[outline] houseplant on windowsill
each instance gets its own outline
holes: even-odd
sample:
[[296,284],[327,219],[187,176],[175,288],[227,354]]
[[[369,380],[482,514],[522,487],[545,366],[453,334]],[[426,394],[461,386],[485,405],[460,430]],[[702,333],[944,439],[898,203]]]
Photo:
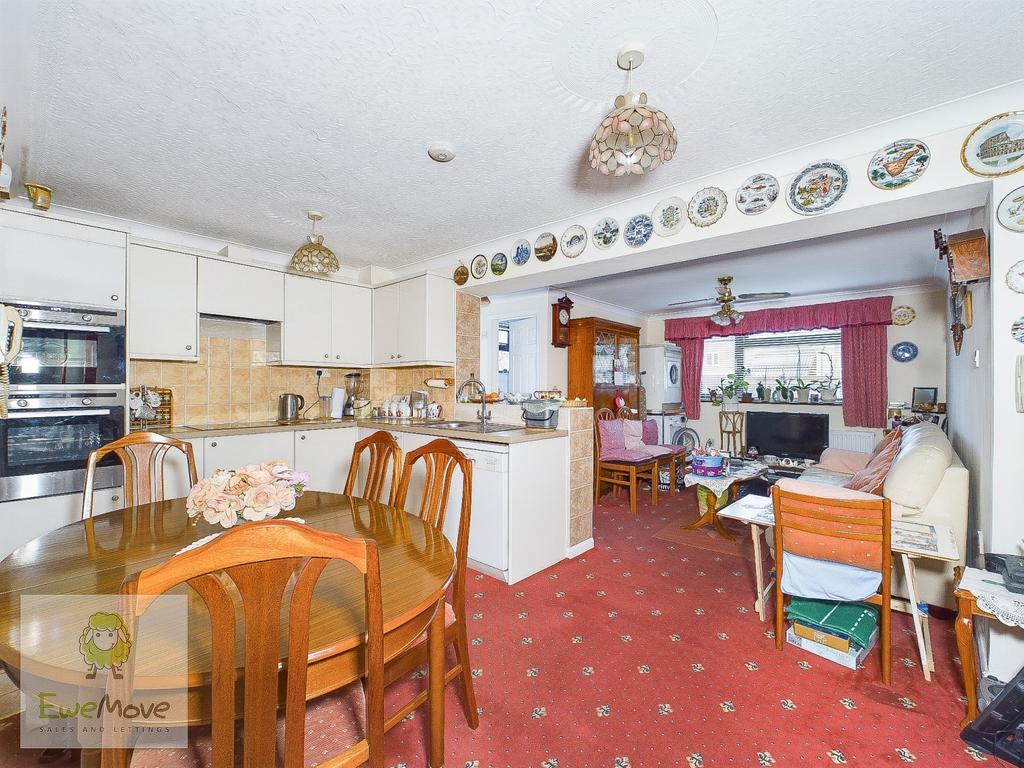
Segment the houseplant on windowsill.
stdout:
[[798,403],[810,403],[810,395],[813,387],[811,383],[805,382],[802,378],[798,378],[791,389],[791,400]]
[[721,379],[720,382],[723,399],[723,407],[729,406],[735,409],[741,396],[747,393],[750,385],[749,381],[745,378],[751,373],[749,369],[741,367],[735,373],[731,373]]
[[824,355],[827,359],[829,363],[829,371],[828,376],[817,384],[817,389],[820,401],[823,403],[835,403],[839,385],[834,375],[834,364],[831,355],[823,350],[820,354]]
[[793,398],[793,389],[790,383],[790,379],[784,374],[776,379],[775,386],[772,391],[772,402],[791,402]]

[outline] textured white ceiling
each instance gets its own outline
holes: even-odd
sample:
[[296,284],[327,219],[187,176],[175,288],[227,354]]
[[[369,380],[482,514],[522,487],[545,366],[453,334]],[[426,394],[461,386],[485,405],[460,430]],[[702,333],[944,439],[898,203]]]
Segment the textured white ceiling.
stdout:
[[[9,162],[55,188],[56,202],[281,251],[293,251],[307,230],[305,209],[323,210],[327,242],[347,264],[397,267],[584,211],[1019,79],[1024,21],[1016,0],[860,0],[848,3],[795,0],[382,0],[237,0],[97,2],[90,0],[4,0],[5,26],[0,101],[12,104]],[[645,45],[647,58],[634,83],[672,117],[681,137],[677,159],[648,177],[608,179],[590,170],[584,158],[591,133],[626,80],[613,61],[620,46],[635,41]],[[425,147],[441,139],[453,143],[459,157],[445,166],[428,160]]]
[[670,303],[714,297],[718,276],[734,275],[733,292],[738,293],[790,291],[794,298],[925,285],[941,286],[948,279],[946,263],[939,260],[934,247],[933,230],[940,227],[948,234],[970,229],[970,218],[966,211],[881,227],[758,249],[560,285],[559,288],[646,314],[673,312],[680,314],[706,313],[710,310],[691,307],[671,307]]

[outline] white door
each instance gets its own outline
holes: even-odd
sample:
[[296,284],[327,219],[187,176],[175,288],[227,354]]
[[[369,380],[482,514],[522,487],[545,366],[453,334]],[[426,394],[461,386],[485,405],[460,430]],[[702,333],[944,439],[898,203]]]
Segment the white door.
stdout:
[[513,393],[530,393],[539,388],[538,373],[537,323],[535,318],[525,318],[509,322],[509,351],[510,355],[509,378],[509,391]]
[[130,286],[128,308],[128,345],[131,357],[188,360],[198,360],[197,256],[139,245],[132,245],[130,251]]
[[357,440],[359,430],[355,428],[326,429],[298,431],[294,433],[295,464],[294,469],[306,472],[310,475],[309,489],[334,493],[341,493],[344,489],[352,459],[353,448]]
[[372,336],[371,329],[373,292],[371,288],[336,283],[332,283],[331,288],[332,326],[332,364],[339,365],[366,366],[372,362]]
[[208,438],[204,440],[204,471],[208,476],[218,469],[232,470],[245,465],[277,460],[286,461],[290,466],[294,466],[294,445],[293,434],[290,430],[272,433],[263,433],[251,435],[234,435]]
[[7,298],[33,299],[75,305],[101,306],[121,309],[125,308],[127,243],[126,233],[10,211],[0,211],[0,295]]
[[284,320],[282,330],[282,363],[328,364],[333,358],[331,354],[332,301],[332,284],[326,280],[289,275],[284,275]]
[[393,365],[397,362],[399,330],[399,290],[397,283],[373,289],[372,310],[372,335],[373,363],[379,365]]
[[420,277],[398,283],[398,349],[397,362],[402,363],[413,361],[420,361],[428,359],[427,348],[427,331],[426,277]]

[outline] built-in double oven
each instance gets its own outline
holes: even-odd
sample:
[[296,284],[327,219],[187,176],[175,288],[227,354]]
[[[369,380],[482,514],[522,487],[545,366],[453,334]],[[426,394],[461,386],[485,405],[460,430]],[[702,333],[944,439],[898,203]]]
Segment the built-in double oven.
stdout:
[[[7,306],[16,308],[22,320],[23,350],[9,365],[8,417],[0,420],[0,502],[82,491],[89,452],[126,434],[126,346],[124,311],[2,300]],[[116,457],[110,455],[98,466],[95,488],[115,487],[122,482],[122,469]]]

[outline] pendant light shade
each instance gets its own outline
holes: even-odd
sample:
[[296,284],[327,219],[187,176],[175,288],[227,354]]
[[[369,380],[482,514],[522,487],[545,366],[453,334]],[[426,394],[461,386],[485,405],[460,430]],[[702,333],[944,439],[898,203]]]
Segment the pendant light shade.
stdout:
[[324,236],[316,234],[316,223],[324,217],[321,213],[314,211],[308,211],[307,216],[312,222],[311,232],[307,237],[307,241],[295,251],[289,266],[296,271],[313,274],[330,274],[336,272],[340,269],[339,261],[333,252],[323,244]]
[[594,133],[589,152],[590,167],[600,170],[603,174],[618,176],[650,172],[673,157],[677,147],[677,134],[672,122],[664,112],[648,105],[646,93],[631,90],[631,72],[644,59],[639,51],[623,51],[618,58],[618,65],[629,72],[629,89],[615,99],[615,109],[604,118]]

